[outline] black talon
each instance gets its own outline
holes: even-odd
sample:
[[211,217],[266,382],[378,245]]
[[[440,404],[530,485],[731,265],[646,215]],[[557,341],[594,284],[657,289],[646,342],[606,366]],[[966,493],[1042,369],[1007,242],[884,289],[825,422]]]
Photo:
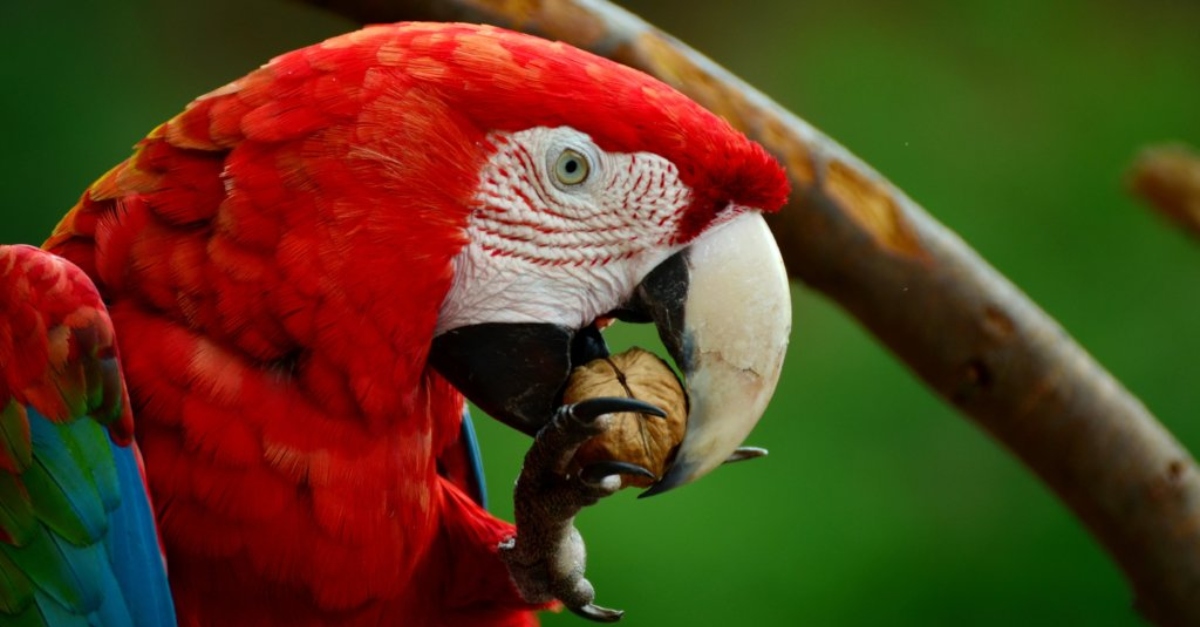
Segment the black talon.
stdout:
[[572,416],[583,422],[588,423],[603,415],[608,414],[626,412],[635,412],[665,418],[666,412],[652,404],[637,399],[616,397],[599,397],[584,400],[572,405],[569,410]]
[[726,464],[749,460],[767,456],[768,452],[766,449],[757,447],[739,447],[722,463]]
[[653,479],[657,479],[656,475],[646,468],[639,465],[620,461],[603,461],[589,464],[580,471],[580,479],[586,484],[597,484],[609,476],[625,474],[636,475]]
[[617,610],[606,608],[591,603],[577,608],[573,607],[569,608],[572,613],[584,618],[595,622],[610,623],[616,622],[620,620],[624,613],[622,610]]

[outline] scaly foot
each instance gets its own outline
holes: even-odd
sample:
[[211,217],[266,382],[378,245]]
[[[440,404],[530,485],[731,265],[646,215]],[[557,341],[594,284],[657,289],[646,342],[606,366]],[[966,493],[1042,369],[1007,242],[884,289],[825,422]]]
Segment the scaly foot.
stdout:
[[514,491],[517,535],[502,543],[500,554],[522,596],[531,603],[544,603],[556,599],[577,615],[599,622],[613,622],[620,619],[623,612],[594,605],[595,589],[585,577],[586,551],[583,539],[572,522],[579,511],[622,488],[622,474],[657,478],[651,471],[639,465],[617,461],[595,462],[570,475],[567,469],[579,445],[608,429],[612,413],[637,412],[645,416],[665,417],[665,413],[654,405],[631,398],[602,397],[590,399],[560,408],[553,419],[540,430],[525,458],[523,469]]

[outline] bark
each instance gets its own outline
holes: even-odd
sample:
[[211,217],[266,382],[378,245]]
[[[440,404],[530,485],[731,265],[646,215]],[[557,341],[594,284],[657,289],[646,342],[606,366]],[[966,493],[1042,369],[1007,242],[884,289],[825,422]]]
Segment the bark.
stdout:
[[1115,559],[1131,583],[1138,610],[1151,621],[1164,626],[1200,625],[1200,475],[1191,456],[1144,407],[1046,314],[953,233],[844,148],[701,55],[621,9],[600,0],[308,0],[359,21],[444,20],[484,22],[558,39],[648,72],[720,114],[772,151],[788,168],[795,189],[790,203],[771,223],[791,275],[836,301],[891,349],[936,392],[1003,443],[1059,495]]

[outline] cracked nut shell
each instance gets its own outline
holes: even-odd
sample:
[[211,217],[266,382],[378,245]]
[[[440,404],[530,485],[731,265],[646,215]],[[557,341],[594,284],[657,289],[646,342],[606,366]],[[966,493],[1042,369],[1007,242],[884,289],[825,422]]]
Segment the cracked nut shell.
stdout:
[[[588,464],[604,461],[620,461],[641,465],[660,477],[667,469],[685,435],[688,406],[686,393],[678,378],[666,362],[651,352],[635,347],[621,353],[594,360],[575,369],[572,373],[564,393],[564,403],[575,403],[589,398],[606,397],[634,398],[651,403],[668,413],[666,418],[630,412],[615,414],[609,429],[587,441],[579,448],[568,469],[572,474]],[[649,487],[655,480],[640,476],[622,475],[623,486]]]

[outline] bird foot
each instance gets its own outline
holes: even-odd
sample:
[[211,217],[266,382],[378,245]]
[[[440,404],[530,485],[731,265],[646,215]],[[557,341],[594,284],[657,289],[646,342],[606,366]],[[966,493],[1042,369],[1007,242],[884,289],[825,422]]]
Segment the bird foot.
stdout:
[[550,422],[540,430],[525,458],[523,469],[514,491],[516,535],[500,544],[500,555],[506,564],[514,583],[525,600],[532,603],[545,603],[557,599],[575,614],[597,622],[615,622],[621,618],[623,611],[605,608],[594,604],[595,590],[585,577],[586,549],[582,538],[574,524],[574,518],[580,510],[622,489],[623,476],[632,475],[656,478],[653,472],[639,465],[617,461],[606,461],[589,464],[574,472],[567,470],[580,444],[610,428],[612,414],[629,411],[662,418],[666,414],[654,405],[631,398],[600,397],[561,407]]

